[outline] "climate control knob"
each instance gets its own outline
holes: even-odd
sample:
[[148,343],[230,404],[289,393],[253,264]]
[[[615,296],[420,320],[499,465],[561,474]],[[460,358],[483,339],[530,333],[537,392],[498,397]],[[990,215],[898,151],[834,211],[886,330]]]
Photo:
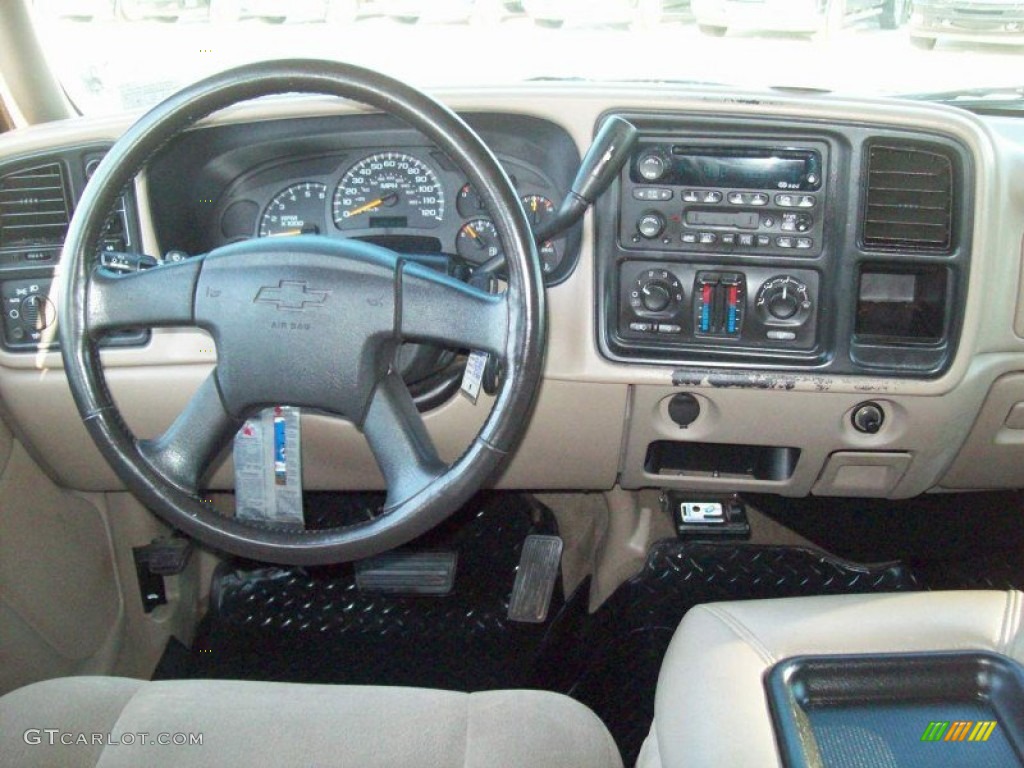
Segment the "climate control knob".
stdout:
[[643,284],[640,290],[642,304],[647,311],[654,312],[661,312],[668,308],[672,300],[672,295],[669,286],[661,281],[651,281]]
[[794,294],[783,289],[780,293],[775,294],[769,299],[767,307],[769,314],[778,319],[783,319],[787,320],[796,315],[799,310],[799,302]]
[[643,214],[637,221],[637,230],[641,236],[647,239],[654,239],[661,235],[665,228],[666,224],[664,217],[659,213],[655,211],[651,211]]
[[757,294],[756,305],[766,320],[798,325],[806,319],[812,309],[812,300],[807,285],[796,278],[788,275],[781,275],[765,282]]
[[[684,298],[684,290],[678,278],[670,271],[663,269],[648,269],[636,276],[629,293],[629,304],[637,317],[643,318],[649,314],[655,314],[665,318],[676,315],[682,307]],[[667,326],[674,326],[669,322]]]

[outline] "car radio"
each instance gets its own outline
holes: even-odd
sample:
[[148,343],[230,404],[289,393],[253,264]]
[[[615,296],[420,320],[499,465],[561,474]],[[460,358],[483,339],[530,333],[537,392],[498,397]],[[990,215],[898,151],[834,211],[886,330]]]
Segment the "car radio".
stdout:
[[825,179],[828,145],[816,142],[777,146],[737,140],[726,144],[697,141],[650,140],[641,141],[634,153],[621,192],[620,244],[628,250],[799,256],[814,257],[822,252],[823,214],[826,198]]

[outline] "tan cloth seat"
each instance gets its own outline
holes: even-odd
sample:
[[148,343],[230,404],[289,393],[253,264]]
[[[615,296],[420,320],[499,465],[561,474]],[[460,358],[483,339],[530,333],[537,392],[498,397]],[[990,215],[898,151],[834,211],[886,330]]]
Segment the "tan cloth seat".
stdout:
[[777,766],[779,761],[763,685],[764,673],[779,660],[803,654],[854,654],[977,649],[995,651],[1024,662],[1024,601],[1020,592],[962,591],[798,598],[710,604],[691,609],[678,628],[663,663],[657,688],[654,723],[638,762],[639,768],[703,768],[707,766]]
[[[148,682],[123,678],[79,677],[45,681],[17,690],[0,699],[0,765],[81,768],[219,766],[263,767],[301,766],[365,768],[375,766],[491,766],[621,768],[621,758],[607,729],[589,709],[567,697],[542,691],[500,691],[468,694],[423,689],[222,681],[182,681]],[[154,741],[175,741],[175,734],[201,734],[202,744],[150,744]],[[135,743],[61,745],[61,740],[90,740],[99,733],[103,740]],[[52,737],[45,729],[59,729]]]

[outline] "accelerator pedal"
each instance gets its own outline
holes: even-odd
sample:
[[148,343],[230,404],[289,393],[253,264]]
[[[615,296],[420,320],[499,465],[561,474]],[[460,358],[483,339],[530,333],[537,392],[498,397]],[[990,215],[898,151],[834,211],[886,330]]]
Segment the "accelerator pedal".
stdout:
[[509,620],[528,623],[541,623],[546,620],[551,601],[556,580],[559,573],[563,542],[559,536],[543,535],[530,535],[525,539],[509,605],[508,614]]
[[355,563],[356,586],[360,591],[402,595],[426,596],[442,596],[450,594],[454,586],[457,564],[457,553],[453,551],[421,552],[399,550],[378,555]]

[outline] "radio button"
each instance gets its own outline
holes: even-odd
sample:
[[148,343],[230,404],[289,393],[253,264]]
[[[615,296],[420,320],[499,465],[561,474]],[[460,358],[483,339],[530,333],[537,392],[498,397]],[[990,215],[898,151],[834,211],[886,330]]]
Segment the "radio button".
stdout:
[[738,237],[738,242],[740,246],[748,247],[752,247],[755,242],[755,236],[751,234],[740,234]]
[[766,334],[767,338],[772,340],[787,341],[792,341],[796,339],[796,333],[792,331],[774,330],[769,330]]
[[685,202],[699,202],[700,198],[700,192],[697,190],[689,189],[685,189],[681,192],[682,200]]
[[794,195],[788,194],[777,194],[775,198],[776,204],[780,207],[784,207],[788,208],[797,206],[797,199]]
[[635,187],[632,192],[633,199],[644,201],[667,201],[672,199],[673,193],[671,189],[652,187]]
[[776,238],[776,245],[781,248],[794,248],[794,238],[787,236],[781,236]]
[[771,244],[771,237],[768,235],[757,235],[757,245],[760,247],[769,247]]
[[718,238],[716,234],[712,232],[701,232],[699,235],[699,242],[702,244],[713,244],[717,242]]
[[726,233],[721,236],[721,242],[725,245],[736,245],[736,235],[732,233]]
[[681,333],[682,329],[680,325],[674,324],[658,324],[656,328],[658,333],[670,333],[674,334]]
[[811,208],[815,206],[816,202],[816,198],[812,195],[801,195],[797,201],[797,206],[803,208]]
[[728,202],[733,205],[743,205],[745,201],[743,193],[737,192],[731,192],[728,196]]
[[811,229],[813,225],[813,220],[811,216],[805,213],[785,213],[782,217],[781,230],[789,232],[805,232]]
[[721,191],[706,191],[703,195],[703,203],[716,204],[721,202],[723,197]]
[[809,249],[813,248],[813,240],[810,238],[796,238],[796,249]]
[[643,333],[652,332],[656,324],[644,322],[631,322],[629,325],[629,330],[635,332],[639,332]]
[[767,206],[770,200],[769,195],[764,193],[755,193],[750,195],[750,204],[756,206]]
[[690,232],[683,232],[681,238],[683,243],[694,244],[698,242],[698,237],[696,233]]

